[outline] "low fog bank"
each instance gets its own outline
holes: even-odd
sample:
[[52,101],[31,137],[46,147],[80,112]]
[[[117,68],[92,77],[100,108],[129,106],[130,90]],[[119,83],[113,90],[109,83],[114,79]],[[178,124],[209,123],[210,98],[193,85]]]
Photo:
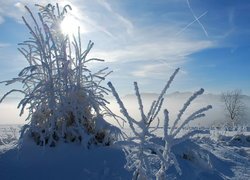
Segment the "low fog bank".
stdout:
[[[198,119],[194,121],[189,124],[191,126],[204,126],[208,127],[213,126],[219,126],[224,125],[227,119],[225,115],[224,105],[221,100],[221,96],[213,94],[205,94],[200,96],[196,99],[193,102],[188,108],[182,118],[182,120],[189,115],[195,111],[199,109],[208,105],[212,105],[214,107],[206,113],[206,117]],[[163,123],[163,109],[167,109],[169,111],[170,123],[175,120],[179,111],[183,106],[186,101],[193,93],[187,92],[176,92],[166,95],[162,108],[159,114],[159,118],[161,121],[161,126]],[[131,116],[136,119],[140,119],[140,114],[136,96],[134,95],[125,95],[127,96],[121,97],[130,115]],[[153,101],[158,98],[158,94],[148,93],[142,93],[142,99],[144,107],[144,111],[147,113]],[[246,106],[246,113],[243,120],[245,125],[246,124],[250,125],[250,118],[249,120],[250,114],[250,97],[245,95],[244,96],[244,103]],[[113,110],[114,113],[121,115],[118,105],[114,99],[110,97],[110,103],[109,107]]]
[[24,124],[26,119],[27,113],[24,113],[21,117],[19,116],[20,112],[20,109],[17,108],[18,104],[20,100],[20,98],[11,97],[7,97],[1,104],[0,102],[0,124]]
[[[214,107],[206,113],[206,117],[193,121],[189,126],[219,126],[224,123],[226,120],[224,108],[224,105],[221,99],[220,95],[210,94],[205,94],[200,96],[189,106],[187,110],[183,116],[182,120],[196,110],[209,104]],[[12,98],[10,97],[0,104],[0,124],[24,124],[27,113],[20,117],[19,114],[20,110],[16,108],[20,99],[21,98]],[[183,105],[186,101],[193,93],[187,92],[176,92],[166,95],[162,109],[159,114],[159,118],[161,121],[161,126],[163,119],[163,109],[167,108],[169,112],[170,122],[175,120],[176,116]],[[134,95],[127,95],[122,97],[121,97],[129,113],[132,117],[136,119],[140,119],[140,114],[136,96]],[[145,112],[147,113],[153,101],[157,99],[158,95],[151,93],[142,93],[142,99],[144,107]],[[246,113],[244,119],[246,124],[250,125],[250,97],[245,95],[243,97],[244,104],[246,105]],[[115,100],[112,96],[107,97],[107,99],[110,102],[109,107],[115,114],[121,115],[119,107]],[[109,119],[109,123],[114,123],[114,119]],[[154,122],[155,124],[158,122]]]

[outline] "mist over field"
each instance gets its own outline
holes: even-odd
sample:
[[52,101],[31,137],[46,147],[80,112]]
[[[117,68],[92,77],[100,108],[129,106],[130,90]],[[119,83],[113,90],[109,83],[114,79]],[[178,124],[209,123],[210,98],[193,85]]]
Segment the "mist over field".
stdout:
[[[187,110],[183,117],[183,119],[199,108],[210,104],[214,107],[206,113],[208,114],[204,118],[193,121],[188,125],[195,126],[219,126],[226,122],[227,119],[225,115],[224,105],[221,100],[221,96],[217,94],[203,94],[195,100]],[[24,124],[27,113],[25,113],[20,118],[19,113],[19,109],[17,109],[18,102],[18,98],[7,98],[0,106],[0,111],[1,117],[0,124]],[[192,94],[191,92],[174,92],[166,95],[163,105],[163,109],[167,108],[169,112],[170,122],[176,119],[176,115],[182,107],[185,102]],[[130,115],[134,118],[138,120],[140,119],[140,114],[137,99],[135,95],[129,94],[121,97]],[[147,113],[153,101],[157,99],[158,94],[154,93],[142,93],[142,99],[144,106],[145,113],[146,111]],[[115,114],[122,116],[118,105],[113,97],[109,96],[106,98],[110,102],[109,107]],[[243,121],[245,125],[250,125],[250,112],[246,110],[245,113]],[[246,95],[243,95],[243,102],[246,106],[246,109],[250,109],[250,97]],[[159,112],[160,125],[163,121],[163,112]],[[109,122],[116,124],[111,118]]]
[[[209,111],[207,112],[205,117],[194,121],[188,125],[195,126],[219,126],[225,123],[227,119],[225,115],[225,109],[224,111],[225,106],[221,100],[221,96],[213,94],[204,94],[197,98],[189,107],[184,115],[182,119],[188,116],[193,112],[201,107],[208,106],[206,105],[211,105],[214,107]],[[174,92],[166,95],[163,105],[163,109],[167,109],[169,111],[170,123],[177,118],[176,116],[183,105],[186,101],[192,94],[191,92]],[[128,111],[132,117],[136,119],[140,119],[140,113],[136,96],[134,95],[126,95],[121,97]],[[153,101],[157,99],[158,95],[153,93],[142,93],[142,99],[144,106],[145,113],[149,111],[148,110]],[[110,107],[115,114],[121,114],[119,108],[118,104],[116,103],[114,99],[110,98]],[[250,109],[250,97],[245,95],[243,97],[243,101],[246,106],[246,109]],[[244,124],[250,124],[249,118],[250,116],[250,112],[246,111],[244,117],[244,121],[243,119]],[[163,112],[159,112],[159,118],[163,124]]]
[[28,114],[24,113],[24,115],[20,117],[19,115],[20,111],[17,107],[20,99],[16,98],[9,97],[0,104],[0,112],[1,116],[0,120],[0,124],[24,124],[25,122],[26,117],[24,117]]

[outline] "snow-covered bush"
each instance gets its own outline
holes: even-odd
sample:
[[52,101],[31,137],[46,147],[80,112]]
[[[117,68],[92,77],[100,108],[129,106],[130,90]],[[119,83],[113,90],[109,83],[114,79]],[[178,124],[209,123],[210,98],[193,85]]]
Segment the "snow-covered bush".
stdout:
[[[152,127],[152,123],[156,118],[161,109],[164,100],[164,96],[166,92],[179,70],[179,67],[172,75],[160,94],[157,100],[153,101],[148,113],[145,115],[143,104],[137,83],[134,81],[135,92],[138,101],[141,119],[138,121],[131,117],[128,112],[119,96],[111,82],[108,83],[109,86],[120,107],[122,113],[126,118],[133,133],[133,136],[128,138],[125,142],[119,142],[124,148],[126,153],[127,163],[125,167],[129,170],[134,171],[133,175],[133,179],[166,179],[165,171],[173,164],[176,168],[177,172],[181,174],[181,170],[179,166],[175,156],[172,151],[173,146],[180,143],[194,135],[198,133],[205,133],[201,130],[194,130],[187,133],[178,137],[177,137],[182,129],[191,121],[198,118],[205,116],[204,112],[212,108],[211,104],[194,112],[189,116],[181,122],[181,118],[184,113],[193,100],[197,98],[200,95],[205,91],[201,89],[193,94],[186,102],[183,106],[173,123],[171,128],[169,124],[169,119],[168,112],[165,108],[164,113],[164,117],[163,138],[164,144],[158,143],[156,136],[153,132],[159,129],[159,121],[157,127]],[[157,162],[159,167],[157,169]]]
[[22,135],[28,135],[33,138],[38,145],[44,145],[55,146],[57,141],[62,140],[68,142],[79,142],[84,145],[97,144],[102,144],[106,145],[110,144],[113,138],[110,131],[116,129],[104,120],[104,115],[113,115],[106,105],[108,102],[104,99],[104,95],[109,91],[100,84],[110,72],[105,68],[93,73],[87,66],[88,63],[94,61],[103,61],[102,59],[94,58],[87,58],[88,55],[94,44],[90,40],[85,50],[82,46],[80,35],[80,27],[78,30],[78,34],[71,39],[67,34],[62,34],[61,24],[71,8],[68,4],[61,9],[57,3],[56,6],[49,4],[45,6],[37,5],[38,9],[38,16],[35,16],[28,7],[25,7],[30,16],[30,24],[23,16],[22,18],[30,33],[31,37],[20,44],[19,50],[28,62],[28,66],[22,69],[16,78],[1,82],[7,85],[15,83],[22,83],[23,89],[14,89],[5,94],[0,101],[1,102],[8,95],[14,92],[21,92],[24,96],[18,106],[21,110],[20,114],[21,116],[26,108],[28,111],[28,125],[24,126]]

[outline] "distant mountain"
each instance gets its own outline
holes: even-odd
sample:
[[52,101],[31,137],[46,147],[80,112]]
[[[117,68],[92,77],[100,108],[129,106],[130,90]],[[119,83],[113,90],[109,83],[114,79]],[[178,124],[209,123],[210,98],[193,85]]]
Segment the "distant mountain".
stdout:
[[[157,98],[159,95],[160,94],[154,93],[141,93],[141,96],[144,98]],[[124,99],[128,99],[135,98],[135,95],[133,94],[128,94],[123,97]]]

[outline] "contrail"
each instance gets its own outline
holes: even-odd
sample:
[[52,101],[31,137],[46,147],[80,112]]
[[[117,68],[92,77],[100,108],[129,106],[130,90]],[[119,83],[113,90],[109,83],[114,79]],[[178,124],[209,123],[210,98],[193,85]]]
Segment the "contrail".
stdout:
[[175,35],[177,35],[184,31],[185,30],[194,23],[197,22],[198,22],[201,27],[202,27],[203,31],[208,38],[208,34],[206,30],[202,24],[199,20],[200,18],[207,14],[208,11],[204,12],[203,14],[198,17],[196,16],[193,10],[190,5],[189,0],[187,0],[188,8],[189,6],[190,11],[195,19],[195,20],[190,23],[186,26],[180,31]]
[[189,0],[187,0],[187,3],[190,10],[193,16],[200,25],[202,28],[206,36],[208,37],[208,33],[207,32],[202,24],[196,16],[193,10],[190,5]]
[[[178,35],[184,31],[190,26],[205,15],[206,15],[208,11],[205,12],[196,19],[192,21],[192,22],[187,25],[181,30],[177,33],[175,34]],[[205,32],[205,33],[208,38],[208,35],[206,31]]]

